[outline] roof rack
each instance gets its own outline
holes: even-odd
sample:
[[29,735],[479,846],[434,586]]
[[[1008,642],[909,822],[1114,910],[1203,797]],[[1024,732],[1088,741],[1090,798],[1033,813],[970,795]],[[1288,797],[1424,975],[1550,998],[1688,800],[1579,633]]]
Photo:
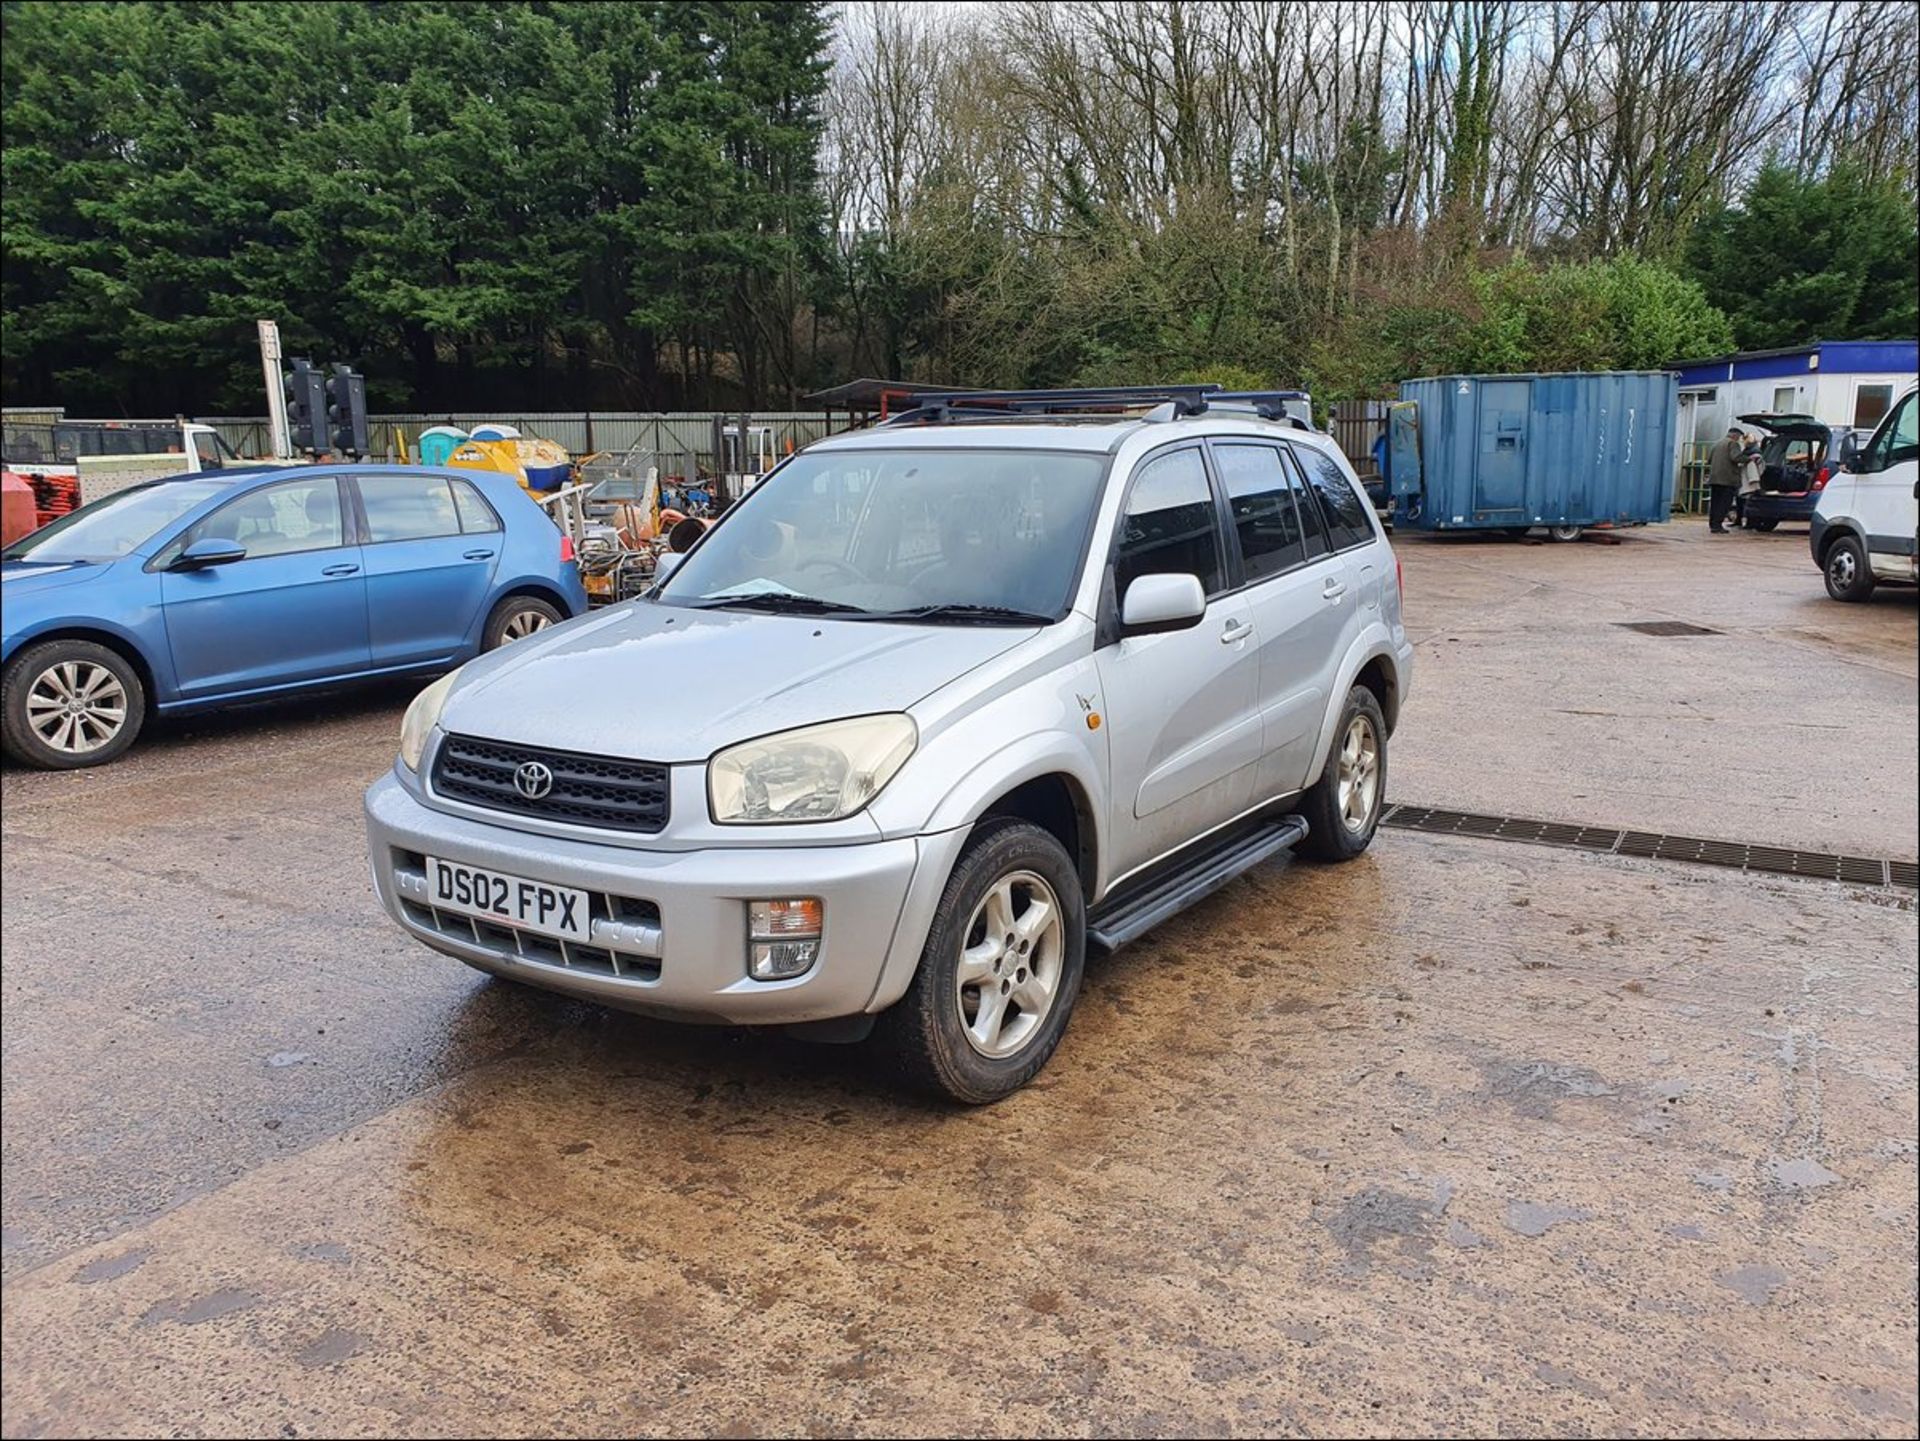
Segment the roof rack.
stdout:
[[1203,415],[1215,407],[1250,411],[1265,419],[1290,422],[1311,430],[1311,423],[1287,408],[1289,401],[1298,407],[1311,403],[1308,392],[1297,390],[1228,392],[1215,383],[1179,385],[924,393],[913,397],[917,404],[882,421],[882,425],[938,424],[962,420],[1006,419],[1010,416],[1092,415],[1151,408],[1149,419],[1160,420]]

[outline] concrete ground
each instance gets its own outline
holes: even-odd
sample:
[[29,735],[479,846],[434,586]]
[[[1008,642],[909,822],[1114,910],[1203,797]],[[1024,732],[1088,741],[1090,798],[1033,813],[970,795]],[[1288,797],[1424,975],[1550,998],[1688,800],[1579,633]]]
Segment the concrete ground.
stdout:
[[[1516,542],[1501,537],[1396,535],[1406,575],[1408,625],[1419,645],[1415,684],[1396,754],[1396,796],[1446,807],[1910,860],[1920,846],[1920,725],[1916,590],[1884,586],[1864,605],[1834,603],[1809,555],[1805,527],[1716,537],[1696,518],[1620,533],[1619,544]],[[1676,621],[1707,628],[1709,635],[1654,636],[1622,628],[1643,621]]]
[[[1913,894],[1393,831],[1351,867],[1267,866],[1093,968],[1067,1041],[1035,1087],[988,1111],[953,1112],[893,1095],[852,1051],[646,1022],[495,983],[406,942],[372,907],[358,822],[359,790],[388,763],[404,694],[380,692],[166,728],[113,768],[67,776],[6,772],[3,795],[4,1434],[1286,1433],[1915,1435],[1916,1423],[1916,917]],[[1393,754],[1392,799],[1906,857],[1914,855],[1915,602],[1834,606],[1788,535],[1708,540],[1684,524],[1609,547],[1406,540],[1402,546],[1421,669]],[[1654,640],[1611,622],[1677,616],[1723,634]]]

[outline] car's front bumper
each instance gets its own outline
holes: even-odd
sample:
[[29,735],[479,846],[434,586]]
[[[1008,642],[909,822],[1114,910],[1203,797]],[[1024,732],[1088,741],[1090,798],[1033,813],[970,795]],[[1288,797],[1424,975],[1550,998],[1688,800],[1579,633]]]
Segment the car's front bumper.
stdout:
[[[365,810],[374,882],[384,908],[403,928],[430,947],[494,974],[623,1008],[682,1020],[734,1024],[792,1024],[841,1018],[884,1008],[899,996],[924,944],[933,909],[966,831],[849,845],[652,850],[537,834],[454,816],[427,806],[390,773],[368,789]],[[567,945],[434,909],[425,884],[426,855],[589,892],[595,913],[591,946]],[[824,909],[821,955],[809,972],[790,980],[763,982],[747,975],[749,901],[785,897],[818,897]]]

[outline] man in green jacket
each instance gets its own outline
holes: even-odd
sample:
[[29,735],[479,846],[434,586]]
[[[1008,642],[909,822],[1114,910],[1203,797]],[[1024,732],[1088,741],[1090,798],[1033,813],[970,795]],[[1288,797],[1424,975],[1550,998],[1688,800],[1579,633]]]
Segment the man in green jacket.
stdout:
[[1732,509],[1741,477],[1741,469],[1747,449],[1741,428],[1734,426],[1729,428],[1726,437],[1709,451],[1707,462],[1707,479],[1709,490],[1709,525],[1711,534],[1728,534],[1725,524],[1728,513]]

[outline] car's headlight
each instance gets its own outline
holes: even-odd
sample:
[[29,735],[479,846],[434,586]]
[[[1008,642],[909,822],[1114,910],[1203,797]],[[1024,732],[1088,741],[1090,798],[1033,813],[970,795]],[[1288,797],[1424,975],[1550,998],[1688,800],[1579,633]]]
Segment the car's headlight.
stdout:
[[712,820],[721,824],[758,824],[832,821],[856,814],[892,779],[917,745],[917,727],[911,718],[900,713],[856,718],[800,728],[737,745],[717,753],[707,767]]
[[403,718],[399,747],[400,759],[407,769],[417,772],[429,737],[437,724],[448,694],[459,674],[457,670],[440,678],[421,691],[410,704]]

